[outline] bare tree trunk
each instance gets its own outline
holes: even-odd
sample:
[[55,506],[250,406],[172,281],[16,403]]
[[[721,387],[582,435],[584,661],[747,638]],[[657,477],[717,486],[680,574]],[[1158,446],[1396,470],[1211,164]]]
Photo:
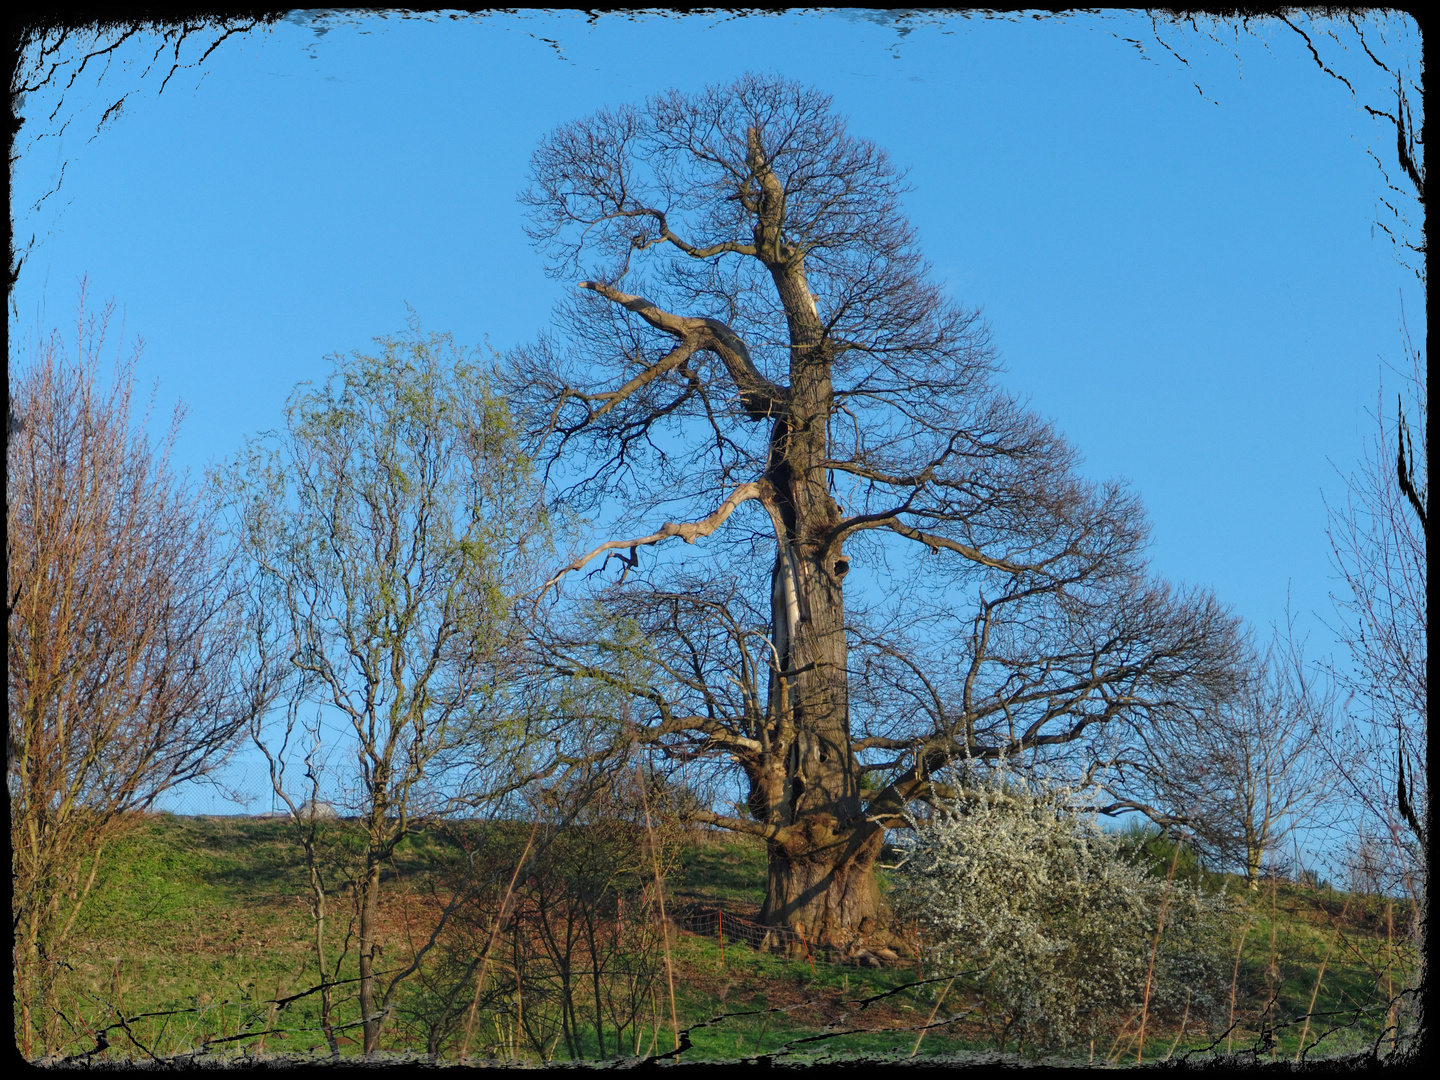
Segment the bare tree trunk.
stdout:
[[850,830],[847,837],[833,837],[828,844],[812,832],[813,844],[805,851],[788,851],[780,844],[770,844],[766,900],[760,920],[767,925],[788,927],[800,931],[808,943],[847,949],[878,930],[882,922],[882,903],[873,868],[883,839],[883,829],[862,827]]
[[[765,923],[801,928],[808,942],[846,948],[876,923],[880,897],[873,869],[884,831],[860,823],[859,770],[851,747],[843,577],[848,567],[835,535],[844,518],[827,488],[828,419],[834,407],[829,355],[802,267],[790,263],[772,268],[772,276],[785,307],[792,342],[790,415],[773,426],[766,477],[775,494],[781,526],[772,600],[772,637],[779,670],[772,675],[772,711],[782,738],[785,799],[771,808],[770,823],[788,827],[785,841],[770,843]],[[759,133],[752,128],[752,163],[763,178],[767,199],[782,200],[777,181],[758,158]],[[757,247],[779,241],[765,236],[767,214],[762,210]]]
[[379,859],[373,848],[367,855],[365,872],[360,884],[359,967],[359,998],[363,1023],[363,1052],[367,1057],[376,1050],[383,1017],[376,1010],[374,963],[378,948],[376,937],[378,918],[378,900],[381,868]]
[[14,947],[15,969],[15,988],[21,1015],[21,1049],[26,1060],[33,1060],[33,1005],[39,977],[39,952],[37,946],[36,912],[32,912],[27,938],[24,943],[17,941]]
[[1246,849],[1246,883],[1252,894],[1260,890],[1260,848],[1252,847]]
[[339,1059],[339,1050],[332,1022],[333,992],[331,987],[332,972],[327,962],[324,938],[327,915],[327,900],[317,861],[312,821],[310,825],[311,832],[305,845],[312,895],[312,915],[314,926],[318,975],[321,987],[320,1025],[333,1059]]

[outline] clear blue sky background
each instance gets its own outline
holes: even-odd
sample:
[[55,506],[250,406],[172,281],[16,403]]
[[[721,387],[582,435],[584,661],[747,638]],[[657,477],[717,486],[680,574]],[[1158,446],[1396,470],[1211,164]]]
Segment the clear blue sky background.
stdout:
[[[79,280],[88,275],[92,301],[113,298],[145,345],[139,379],[158,383],[160,416],[179,398],[188,408],[178,460],[196,473],[234,453],[245,435],[278,425],[282,402],[298,380],[323,378],[329,355],[405,329],[408,303],[428,328],[504,350],[543,328],[564,284],[548,280],[523,234],[517,197],[536,141],[559,122],[673,87],[691,91],[749,70],[776,72],[829,91],[855,134],[872,138],[913,171],[907,208],[937,274],[963,303],[983,308],[1007,370],[1002,379],[1074,440],[1093,478],[1126,477],[1143,496],[1154,526],[1153,567],[1170,579],[1209,586],[1263,633],[1283,617],[1288,589],[1315,656],[1335,650],[1324,496],[1335,502],[1369,437],[1384,364],[1401,362],[1401,307],[1417,342],[1425,335],[1423,291],[1373,223],[1384,181],[1366,149],[1393,163],[1393,140],[1360,107],[1392,101],[1364,54],[1325,43],[1323,22],[1305,25],[1359,96],[1319,70],[1300,36],[1280,22],[1258,22],[1246,34],[1158,25],[1141,15],[906,19],[861,13],[600,17],[571,13],[419,18],[298,14],[276,27],[231,39],[156,95],[163,68],[143,77],[144,43],[66,95],[66,133],[42,139],[49,101],[26,102],[11,203],[20,242],[36,235],[9,303],[12,357],[38,329],[72,322]],[[1420,38],[1411,21],[1374,19],[1367,42],[1418,72]],[[97,119],[124,90],[135,89],[122,113],[94,137]],[[30,207],[61,175],[59,194]],[[220,805],[186,795],[190,810]]]

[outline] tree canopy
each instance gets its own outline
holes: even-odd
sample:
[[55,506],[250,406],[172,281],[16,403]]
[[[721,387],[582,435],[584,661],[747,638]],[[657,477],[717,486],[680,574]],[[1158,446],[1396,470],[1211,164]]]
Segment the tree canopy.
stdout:
[[[1142,731],[1159,712],[1183,710],[1231,678],[1236,622],[1211,596],[1154,580],[1144,562],[1148,531],[1138,498],[1119,484],[1094,484],[1077,476],[1077,454],[1058,432],[993,383],[998,357],[979,313],[946,297],[901,210],[905,176],[873,142],[851,135],[825,94],[781,79],[750,75],[692,96],[673,92],[563,125],[543,139],[532,160],[530,234],[556,276],[585,276],[548,333],[511,356],[507,387],[558,496],[580,508],[612,507],[611,535],[561,568],[549,584],[568,591],[570,574],[591,566],[593,617],[550,620],[547,663],[557,676],[620,688],[633,699],[632,738],[671,757],[715,762],[743,777],[743,807],[701,817],[770,841],[769,921],[846,944],[867,930],[878,899],[870,871],[886,828],[903,827],[906,804],[952,795],[955,763],[1087,747],[1091,762],[1113,752],[1118,726]],[[707,548],[704,564],[640,554],[675,537]],[[637,629],[617,651],[614,626]],[[618,557],[620,574],[592,576]]]

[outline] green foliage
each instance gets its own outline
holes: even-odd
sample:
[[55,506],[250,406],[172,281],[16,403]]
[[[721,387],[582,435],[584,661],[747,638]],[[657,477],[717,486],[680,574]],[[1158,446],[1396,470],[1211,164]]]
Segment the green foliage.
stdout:
[[1225,886],[1225,875],[1212,871],[1205,861],[1192,845],[1144,822],[1129,822],[1125,828],[1114,834],[1119,844],[1119,851],[1131,864],[1144,870],[1156,879],[1170,877],[1210,892],[1218,891]]
[[[532,733],[515,709],[506,676],[524,631],[512,611],[548,554],[547,514],[505,402],[492,391],[488,370],[444,335],[423,334],[414,326],[406,337],[377,339],[378,351],[335,357],[332,375],[321,384],[300,383],[287,401],[283,430],[252,441],[224,476],[239,540],[251,564],[251,635],[256,651],[256,691],[279,696],[294,710],[302,701],[339,711],[366,752],[361,758],[363,798],[415,813],[459,792],[476,797],[525,765]],[[438,792],[448,774],[448,796]]]
[[[339,785],[365,825],[361,845],[350,831],[315,822],[297,831],[309,867],[324,1034],[335,1054],[339,1049],[331,1016],[333,980],[356,962],[366,1050],[374,1050],[398,989],[414,968],[387,974],[382,955],[394,942],[378,914],[383,868],[416,825],[502,799],[555,767],[551,748],[513,677],[528,635],[515,609],[536,584],[537,557],[547,549],[543,495],[519,446],[506,404],[491,391],[488,372],[444,335],[422,335],[413,323],[410,335],[377,340],[378,352],[335,357],[332,375],[320,385],[300,384],[287,401],[283,430],[249,444],[226,478],[241,546],[248,560],[248,632],[256,703],[281,705],[251,733],[267,759],[275,792],[291,808],[320,795],[327,757],[352,763]],[[335,887],[351,892],[357,917],[356,937],[335,955],[322,939]],[[341,719],[349,746],[330,746],[318,717],[327,711]]]

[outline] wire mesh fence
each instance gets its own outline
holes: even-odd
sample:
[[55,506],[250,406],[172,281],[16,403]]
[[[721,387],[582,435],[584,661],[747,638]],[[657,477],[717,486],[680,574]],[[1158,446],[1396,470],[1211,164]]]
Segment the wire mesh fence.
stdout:
[[[241,763],[229,765],[212,776],[201,780],[184,783],[161,793],[150,807],[152,811],[186,816],[244,816],[267,817],[288,815],[289,809],[273,788],[268,770],[263,763],[253,764]],[[337,793],[323,791],[316,808],[338,805]],[[308,795],[292,793],[291,797],[298,806],[307,801]]]
[[813,965],[883,967],[915,966],[922,976],[920,950],[915,948],[913,956],[904,956],[887,947],[857,948],[849,950],[808,941],[802,929],[780,926],[768,926],[718,907],[679,907],[671,911],[671,921],[682,931],[701,937],[715,938],[721,944],[722,954],[726,946],[744,945],[759,951],[772,951],[804,956]]

